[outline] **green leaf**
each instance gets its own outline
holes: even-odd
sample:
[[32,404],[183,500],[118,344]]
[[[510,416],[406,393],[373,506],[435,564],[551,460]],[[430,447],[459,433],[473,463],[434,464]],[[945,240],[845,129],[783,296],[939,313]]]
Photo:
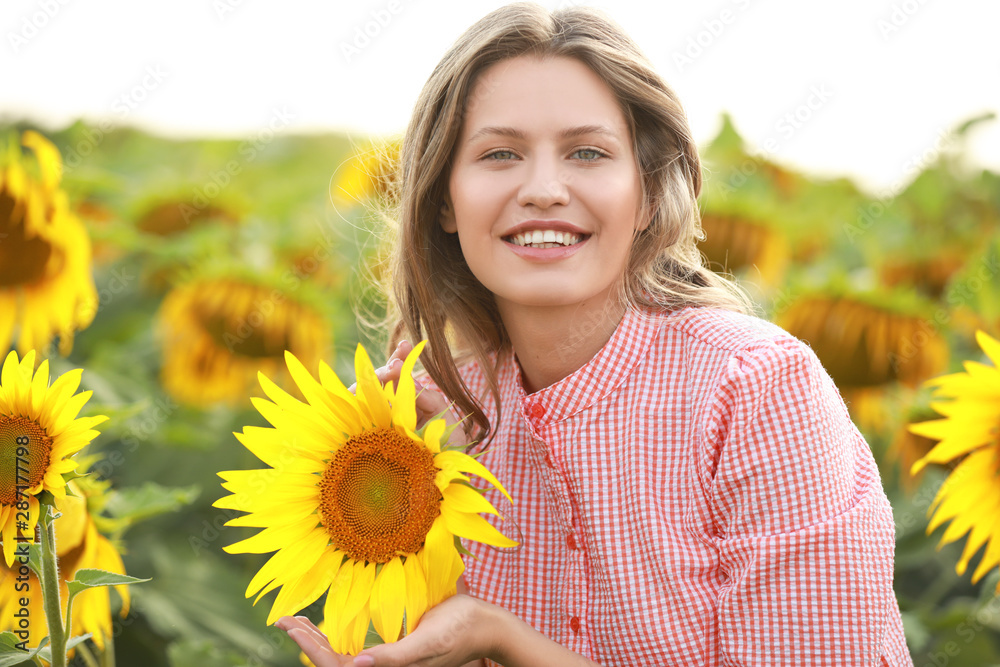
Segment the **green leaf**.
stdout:
[[18,639],[14,632],[7,631],[0,633],[0,667],[12,667],[34,658],[48,642],[48,636],[42,639],[38,648],[27,652],[17,648]]
[[158,515],[175,511],[193,502],[200,493],[199,487],[195,485],[188,487],[164,487],[152,482],[147,482],[143,486],[120,489],[107,501],[106,510],[117,520],[124,521],[130,524]]
[[[90,638],[92,636],[91,632],[83,635],[71,638],[67,640],[66,647],[67,651]],[[52,662],[51,647],[47,646],[38,650],[38,657],[50,663]]]
[[67,583],[71,599],[84,590],[97,587],[124,585],[147,582],[152,579],[142,579],[97,569],[85,569],[78,570],[75,574],[76,579]]

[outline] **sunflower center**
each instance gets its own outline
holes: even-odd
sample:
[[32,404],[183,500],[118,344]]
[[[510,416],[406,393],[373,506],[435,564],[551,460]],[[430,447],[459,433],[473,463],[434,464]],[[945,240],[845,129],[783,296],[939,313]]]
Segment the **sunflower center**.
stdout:
[[401,435],[393,429],[384,428],[366,431],[351,437],[329,462],[319,483],[320,493],[319,509],[322,522],[334,546],[346,552],[352,559],[384,564],[399,554],[415,553],[423,544],[427,533],[440,512],[441,494],[434,482],[437,471],[431,453],[419,443]]
[[0,289],[8,288],[24,284],[32,284],[44,279],[53,248],[50,243],[40,237],[26,238],[23,222],[23,207],[18,211],[17,203],[5,188],[0,193],[0,230],[3,234],[0,238]]
[[19,486],[21,491],[37,486],[43,479],[49,466],[53,442],[44,430],[35,422],[24,417],[0,415],[0,505],[12,506],[17,502]]

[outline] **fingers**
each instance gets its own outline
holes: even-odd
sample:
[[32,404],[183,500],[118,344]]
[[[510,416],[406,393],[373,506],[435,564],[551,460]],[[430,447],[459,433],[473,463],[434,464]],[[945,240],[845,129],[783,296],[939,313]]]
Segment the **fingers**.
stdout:
[[290,617],[289,615],[278,619],[274,626],[286,631],[293,629],[298,629],[310,636],[317,642],[322,642],[327,640],[326,636],[307,618],[303,616]]
[[376,371],[380,381],[384,384],[391,381],[395,384],[397,384],[404,361],[407,356],[412,350],[412,346],[407,340],[402,340],[398,344],[384,366]]
[[274,625],[287,632],[290,637],[317,667],[343,667],[350,663],[350,658],[336,653],[332,649],[325,635],[308,619],[304,617],[286,617],[280,618]]
[[[405,358],[412,350],[412,346],[409,342],[404,340],[399,343],[389,358],[384,366],[375,369],[376,376],[383,385],[389,381],[398,382],[399,375]],[[349,392],[356,393],[357,384],[355,383],[349,387]],[[419,383],[417,390],[420,389]]]

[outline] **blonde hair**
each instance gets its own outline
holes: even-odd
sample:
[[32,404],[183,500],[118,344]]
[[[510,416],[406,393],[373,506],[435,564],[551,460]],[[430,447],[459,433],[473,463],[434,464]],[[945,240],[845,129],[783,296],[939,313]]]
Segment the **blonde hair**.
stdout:
[[430,343],[422,357],[424,368],[445,395],[472,420],[465,423],[469,435],[488,436],[491,427],[481,405],[462,379],[456,360],[476,359],[485,374],[499,415],[499,396],[495,365],[510,343],[492,294],[474,277],[463,256],[456,234],[447,234],[438,222],[450,174],[450,161],[462,129],[463,115],[478,100],[470,98],[480,73],[498,62],[524,55],[540,57],[560,56],[577,59],[596,73],[617,97],[629,127],[635,158],[641,174],[643,205],[640,215],[649,215],[650,224],[636,233],[619,294],[626,305],[666,311],[690,305],[714,306],[742,312],[751,311],[749,300],[739,287],[705,268],[695,243],[702,238],[697,199],[701,186],[701,165],[681,103],[634,43],[617,24],[597,9],[578,7],[550,11],[532,2],[517,2],[493,11],[466,31],[439,62],[419,96],[401,148],[397,185],[397,208],[390,216],[399,222],[391,270],[391,289],[394,305],[391,345],[404,335],[415,341],[426,337]]

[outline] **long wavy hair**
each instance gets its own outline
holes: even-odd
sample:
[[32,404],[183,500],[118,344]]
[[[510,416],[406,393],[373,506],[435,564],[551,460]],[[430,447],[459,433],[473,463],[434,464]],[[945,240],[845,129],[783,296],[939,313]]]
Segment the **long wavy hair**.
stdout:
[[747,312],[753,310],[747,295],[735,284],[707,269],[695,244],[703,237],[697,201],[702,181],[700,160],[681,104],[636,45],[613,20],[594,8],[574,7],[552,11],[530,2],[517,2],[493,11],[468,29],[442,58],[422,89],[403,140],[396,177],[396,202],[388,217],[396,222],[389,278],[390,346],[406,335],[412,340],[429,339],[421,361],[433,381],[467,418],[465,426],[470,438],[488,438],[491,426],[481,403],[461,378],[458,365],[476,359],[485,374],[499,416],[499,395],[495,366],[511,345],[493,296],[474,276],[463,257],[457,235],[444,232],[439,219],[450,175],[450,161],[460,136],[464,115],[478,101],[473,96],[479,74],[496,63],[519,56],[566,57],[581,61],[600,77],[618,99],[628,125],[642,188],[642,215],[649,215],[650,224],[636,233],[618,294],[629,307],[667,311],[694,304]]

